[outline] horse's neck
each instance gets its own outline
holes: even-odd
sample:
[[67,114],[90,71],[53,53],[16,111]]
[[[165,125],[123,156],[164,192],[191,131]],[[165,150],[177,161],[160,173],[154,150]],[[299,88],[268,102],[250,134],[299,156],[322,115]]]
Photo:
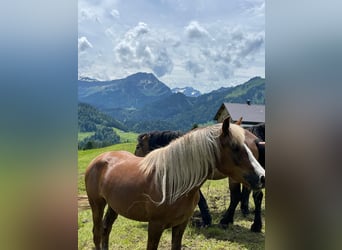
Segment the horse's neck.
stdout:
[[213,172],[209,174],[208,179],[211,180],[218,180],[223,179],[228,177],[222,173],[216,168],[214,168]]

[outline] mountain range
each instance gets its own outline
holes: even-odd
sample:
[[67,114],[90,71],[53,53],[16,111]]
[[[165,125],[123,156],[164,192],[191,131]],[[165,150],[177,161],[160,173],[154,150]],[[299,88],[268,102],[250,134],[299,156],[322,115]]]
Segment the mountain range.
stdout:
[[[89,104],[114,118],[126,126],[128,130],[139,132],[155,130],[167,130],[165,129],[188,131],[194,124],[210,122],[223,102],[245,103],[248,98],[252,104],[265,104],[265,78],[255,77],[243,84],[233,87],[224,87],[205,94],[192,96],[188,92],[172,90],[165,84],[157,79],[152,73],[137,73],[122,79],[107,81],[98,81],[88,78],[83,78],[78,81],[78,101]],[[194,89],[187,88],[194,93]]]
[[80,79],[78,82],[78,97],[80,102],[85,102],[103,110],[114,108],[127,108],[125,107],[141,108],[148,103],[150,103],[165,97],[169,96],[173,93],[170,88],[160,81],[151,73],[137,73],[122,79],[107,81],[100,81],[85,79]]
[[185,87],[181,88],[177,87],[178,88],[173,88],[171,91],[174,93],[181,93],[185,95],[185,96],[192,97],[197,97],[201,95],[201,92],[191,87]]

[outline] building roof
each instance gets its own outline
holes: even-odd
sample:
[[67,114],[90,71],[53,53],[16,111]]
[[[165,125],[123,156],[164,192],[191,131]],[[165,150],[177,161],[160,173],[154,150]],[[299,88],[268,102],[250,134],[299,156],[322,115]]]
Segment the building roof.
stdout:
[[214,120],[218,120],[224,109],[226,109],[230,115],[232,120],[236,121],[241,117],[243,117],[243,122],[246,123],[264,123],[265,121],[265,105],[258,105],[250,104],[244,103],[246,104],[234,103],[223,103],[217,112],[214,118]]

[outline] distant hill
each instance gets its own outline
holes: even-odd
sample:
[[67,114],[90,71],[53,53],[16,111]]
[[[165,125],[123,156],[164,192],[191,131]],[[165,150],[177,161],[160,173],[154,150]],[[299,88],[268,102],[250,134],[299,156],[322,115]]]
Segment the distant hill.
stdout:
[[107,82],[99,82],[91,79],[84,81],[79,81],[79,99],[91,104],[122,123],[130,130],[137,132],[156,130],[167,130],[165,129],[186,131],[191,128],[193,124],[210,122],[223,102],[244,103],[250,98],[252,104],[265,104],[265,78],[255,77],[243,84],[233,87],[229,87],[221,88],[212,92],[194,97],[187,96],[182,93],[173,93],[166,85],[155,78],[153,74],[141,73],[137,73],[126,78]]
[[241,103],[245,103],[247,99],[250,99],[253,104],[265,104],[265,79],[260,77],[254,77],[245,83],[234,87],[232,92],[228,92],[226,96],[225,94],[224,101],[226,102]]
[[185,95],[185,96],[192,97],[197,97],[201,95],[201,92],[191,87],[185,87],[181,88],[173,88],[171,91],[174,93],[181,93]]
[[131,109],[141,108],[147,104],[161,99],[170,96],[172,93],[170,88],[160,81],[151,73],[136,73],[125,78],[111,81],[98,81],[88,78],[84,78],[78,81],[78,101],[90,104],[104,111],[109,111],[115,108],[133,108]]
[[127,127],[120,122],[115,119],[107,114],[104,114],[94,107],[88,104],[83,103],[79,103],[78,106],[78,124],[79,132],[94,132],[100,127],[114,127],[124,131],[127,131]]
[[177,123],[177,129],[185,131],[189,130],[193,124],[200,123],[205,123],[213,120],[215,114],[223,102],[245,103],[247,99],[250,99],[252,104],[264,104],[265,102],[264,96],[265,90],[265,79],[258,77],[256,77],[251,79],[247,82],[241,85],[234,87],[222,89],[205,94],[195,98],[188,97],[180,93],[174,94],[162,100],[157,101],[144,106],[144,108],[131,113],[128,119],[133,120],[138,123],[144,120],[160,120],[170,123],[170,129]]

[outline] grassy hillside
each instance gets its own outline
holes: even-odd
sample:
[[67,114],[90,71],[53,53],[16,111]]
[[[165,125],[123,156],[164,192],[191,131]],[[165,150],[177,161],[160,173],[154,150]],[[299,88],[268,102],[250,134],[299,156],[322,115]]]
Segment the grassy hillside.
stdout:
[[94,132],[79,132],[78,135],[78,141],[81,141],[87,137],[91,136],[96,133]]
[[238,103],[242,103],[246,102],[247,99],[249,99],[255,104],[264,104],[265,102],[265,79],[258,77],[256,77],[249,80],[249,81],[244,84],[236,86],[233,91],[227,94],[224,98],[225,101],[235,102]]
[[[233,250],[242,249],[265,249],[265,227],[263,227],[262,233],[254,233],[249,230],[254,216],[243,217],[239,209],[236,212],[235,223],[226,230],[219,229],[217,225],[224,211],[228,208],[229,202],[229,197],[227,179],[216,181],[208,181],[202,186],[202,191],[207,200],[213,219],[213,226],[209,228],[197,228],[193,224],[200,219],[198,207],[196,209],[194,215],[185,232],[183,239],[183,249],[204,249],[218,250],[229,249]],[[134,152],[136,143],[132,142],[130,143],[119,144],[104,148],[82,151],[78,151],[78,193],[80,202],[78,216],[78,249],[89,250],[93,248],[92,235],[92,223],[91,212],[86,203],[84,183],[84,171],[91,160],[102,152],[114,150],[124,150]],[[145,249],[147,238],[147,223],[134,221],[119,216],[113,227],[110,237],[110,249]],[[164,231],[163,235],[160,242],[159,249],[171,249],[171,231],[169,229]],[[250,199],[250,206],[252,210],[255,206]],[[265,204],[263,200],[263,218],[264,216]]]
[[[113,129],[120,137],[120,141],[121,143],[136,142],[137,140],[138,133],[130,132],[126,132],[116,128],[113,128]],[[80,141],[87,137],[88,137],[94,134],[96,132],[79,132],[78,135],[78,141]]]
[[123,124],[112,117],[102,112],[101,112],[96,108],[88,104],[83,103],[79,103],[78,106],[78,127],[80,132],[93,132],[100,127],[115,127],[120,129],[124,131],[127,131],[127,129]]
[[125,143],[132,142],[134,143],[137,142],[138,133],[130,132],[126,132],[116,128],[113,128],[116,133],[120,136],[120,139],[121,143]]

